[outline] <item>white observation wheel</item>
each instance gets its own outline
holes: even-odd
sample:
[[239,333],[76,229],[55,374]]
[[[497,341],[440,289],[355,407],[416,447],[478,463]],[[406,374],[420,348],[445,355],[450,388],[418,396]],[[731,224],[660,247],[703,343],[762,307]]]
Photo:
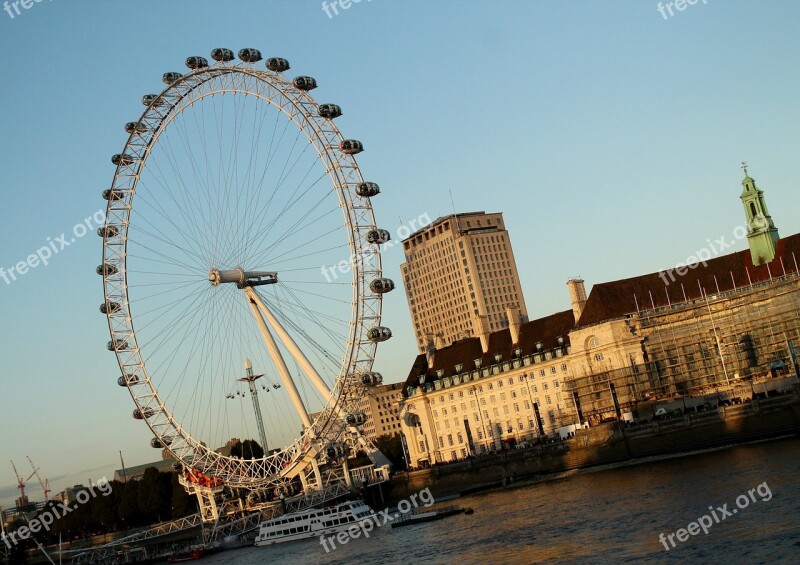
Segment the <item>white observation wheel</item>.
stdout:
[[[380,244],[388,240],[388,232],[377,228],[370,200],[380,192],[377,184],[363,179],[354,156],[364,149],[361,141],[343,138],[333,121],[343,113],[336,104],[318,104],[309,93],[317,82],[307,75],[286,80],[287,60],[273,57],[260,69],[261,54],[256,49],[242,49],[237,60],[229,49],[214,49],[212,65],[202,57],[187,58],[188,73],[165,73],[163,92],[144,96],[142,117],[124,126],[129,136],[122,152],[111,158],[117,169],[111,186],[102,195],[108,201],[106,223],[97,233],[103,238],[103,263],[97,268],[105,283],[102,311],[107,317],[111,338],[107,347],[116,354],[121,373],[117,384],[128,389],[136,405],[133,418],[146,422],[153,434],[152,447],[168,449],[187,471],[214,485],[261,489],[299,477],[307,489],[312,467],[319,483],[318,463],[334,464],[347,452],[363,419],[355,405],[366,387],[380,383],[381,376],[371,371],[377,344],[392,335],[380,322],[382,294],[395,288],[391,280],[381,277]],[[233,439],[255,439],[268,454],[232,455],[226,445]]]

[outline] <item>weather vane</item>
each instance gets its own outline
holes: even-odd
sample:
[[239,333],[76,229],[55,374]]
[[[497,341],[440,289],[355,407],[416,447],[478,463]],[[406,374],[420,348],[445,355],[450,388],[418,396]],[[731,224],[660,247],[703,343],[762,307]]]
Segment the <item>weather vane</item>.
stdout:
[[746,161],[742,161],[742,168],[746,176],[748,176],[747,166],[747,162]]

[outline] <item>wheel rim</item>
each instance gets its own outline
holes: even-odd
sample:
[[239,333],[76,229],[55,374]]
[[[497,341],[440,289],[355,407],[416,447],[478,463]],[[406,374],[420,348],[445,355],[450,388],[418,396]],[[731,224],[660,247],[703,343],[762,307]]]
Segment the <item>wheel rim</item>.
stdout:
[[[361,390],[355,375],[371,371],[376,344],[368,338],[368,330],[380,324],[381,297],[368,286],[381,272],[379,246],[366,242],[375,223],[370,201],[356,193],[356,186],[364,181],[354,157],[340,150],[343,138],[332,121],[317,115],[318,103],[275,72],[256,70],[251,64],[220,64],[187,72],[152,99],[136,124],[121,154],[109,197],[103,236],[104,303],[115,354],[137,410],[157,438],[181,462],[232,485],[259,488],[295,475],[344,431],[339,414],[352,409]],[[258,460],[243,460],[215,453],[215,444],[234,430],[222,425],[232,412],[215,406],[228,390],[244,356],[256,356],[265,366],[263,355],[254,351],[253,324],[239,313],[235,288],[218,289],[209,284],[208,275],[215,269],[260,269],[265,265],[248,263],[267,263],[292,277],[261,294],[299,341],[305,341],[325,370],[332,393],[310,428],[278,453]],[[345,273],[332,271],[335,281],[325,280],[325,294],[314,291],[324,285],[309,278],[297,259],[332,257],[344,249],[341,258],[356,257],[345,284],[349,287],[348,318],[324,314],[320,305],[333,300],[345,303],[333,290],[345,280]],[[268,216],[273,201],[308,157],[323,170],[320,176],[303,175],[277,215]],[[329,246],[327,226],[320,219],[330,217],[330,210],[317,208],[334,200],[342,212],[344,242]],[[270,161],[280,155],[285,148],[272,199],[257,181],[257,172],[277,171]],[[327,180],[326,191],[303,215],[289,215],[322,180]],[[260,136],[269,111],[285,120],[284,130],[273,126],[270,142]],[[251,102],[265,112],[251,123],[241,118]],[[228,139],[221,126],[232,124],[236,143],[227,154],[223,146]],[[233,333],[244,346],[217,345],[217,341]],[[303,245],[290,245],[299,229],[311,232]],[[342,340],[338,368],[331,360],[336,339]],[[281,142],[290,125],[297,126],[291,144]],[[196,156],[192,143],[199,139],[205,153]],[[227,121],[219,117],[233,108],[234,118]],[[267,239],[271,232],[281,230],[286,236]],[[207,324],[192,334],[189,324]],[[179,160],[181,145],[186,149],[182,167]],[[209,155],[208,148],[219,149],[219,157]],[[306,151],[294,151],[304,141]]]

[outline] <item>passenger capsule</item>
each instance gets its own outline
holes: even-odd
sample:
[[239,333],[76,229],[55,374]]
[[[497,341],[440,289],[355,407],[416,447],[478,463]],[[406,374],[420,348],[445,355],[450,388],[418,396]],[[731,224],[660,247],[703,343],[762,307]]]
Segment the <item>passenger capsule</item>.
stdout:
[[153,105],[158,106],[163,104],[164,100],[160,98],[158,94],[147,94],[142,97],[142,105],[149,106]]
[[147,132],[147,127],[140,122],[129,122],[125,124],[125,129],[126,133],[131,134],[141,134]]
[[104,238],[113,238],[115,237],[120,233],[117,227],[113,225],[108,226],[104,226],[97,229],[97,235]]
[[171,444],[172,438],[168,436],[164,436],[163,438],[152,438],[150,444],[152,448],[162,449]]
[[290,65],[287,59],[274,57],[267,60],[266,67],[270,70],[276,72],[283,72],[290,69]]
[[340,142],[339,147],[342,152],[349,155],[352,155],[360,153],[364,150],[363,144],[360,141],[352,139],[345,139]]
[[318,108],[318,112],[319,116],[328,119],[334,119],[342,115],[342,111],[340,106],[333,104],[325,103],[327,104],[321,104]]
[[374,229],[369,231],[366,235],[366,239],[369,243],[376,244],[384,244],[390,240],[390,234],[387,230],[383,229]]
[[107,349],[110,351],[125,351],[128,347],[128,343],[124,340],[112,340],[107,343]]
[[146,418],[152,417],[155,413],[154,409],[149,408],[139,409],[138,408],[133,411],[133,418],[137,420],[142,420]]
[[120,165],[124,166],[128,166],[132,164],[135,160],[131,155],[125,154],[116,154],[112,156],[111,160],[114,165],[120,166]]
[[377,372],[365,372],[360,375],[360,380],[363,385],[368,386],[375,386],[379,385],[383,382],[383,378],[381,374]]
[[388,328],[378,326],[380,327],[374,327],[368,330],[367,335],[369,340],[375,343],[386,341],[392,337],[392,331]]
[[391,279],[387,278],[378,278],[371,281],[370,285],[370,289],[374,292],[380,294],[387,293],[391,291],[395,288],[395,284]]
[[380,189],[378,184],[373,182],[362,182],[357,184],[356,188],[356,192],[359,196],[364,197],[373,197],[380,193]]
[[103,276],[111,276],[117,274],[118,269],[114,264],[105,263],[96,268],[96,274]]
[[307,76],[297,76],[293,81],[294,86],[299,90],[308,91],[312,90],[318,87],[317,82],[313,77]]
[[233,60],[235,56],[232,50],[225,48],[216,48],[211,51],[211,56],[215,61],[222,62],[229,62]]
[[126,376],[120,376],[117,381],[118,385],[121,387],[126,387],[134,385],[139,383],[139,379],[138,375],[134,374],[129,374]]
[[238,53],[238,57],[243,61],[249,63],[255,63],[261,60],[262,56],[259,50],[252,48],[243,48]]
[[193,70],[204,68],[208,67],[208,62],[204,57],[198,56],[191,56],[186,59],[185,63],[187,67]]
[[344,417],[344,421],[345,425],[350,426],[359,426],[363,425],[366,419],[364,412],[357,412],[347,413]]
[[124,192],[119,190],[105,189],[102,194],[103,199],[111,201],[118,201],[124,199]]
[[112,314],[117,312],[121,309],[121,305],[117,302],[112,301],[108,301],[101,304],[99,310],[104,314]]
[[334,460],[338,459],[342,457],[346,454],[346,449],[341,444],[335,443],[329,443],[326,449],[326,454],[328,458]]
[[181,79],[183,76],[180,72],[167,72],[162,75],[162,80],[165,84],[169,85]]

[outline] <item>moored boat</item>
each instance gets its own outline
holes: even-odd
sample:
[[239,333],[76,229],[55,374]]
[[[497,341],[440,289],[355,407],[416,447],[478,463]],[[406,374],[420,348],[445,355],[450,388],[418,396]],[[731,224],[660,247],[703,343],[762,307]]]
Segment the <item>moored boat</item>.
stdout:
[[324,508],[311,508],[306,510],[285,514],[275,518],[261,522],[259,526],[259,533],[255,540],[255,546],[270,545],[304,539],[324,535],[331,535],[345,530],[364,521],[373,519],[374,511],[361,500],[347,502]]

